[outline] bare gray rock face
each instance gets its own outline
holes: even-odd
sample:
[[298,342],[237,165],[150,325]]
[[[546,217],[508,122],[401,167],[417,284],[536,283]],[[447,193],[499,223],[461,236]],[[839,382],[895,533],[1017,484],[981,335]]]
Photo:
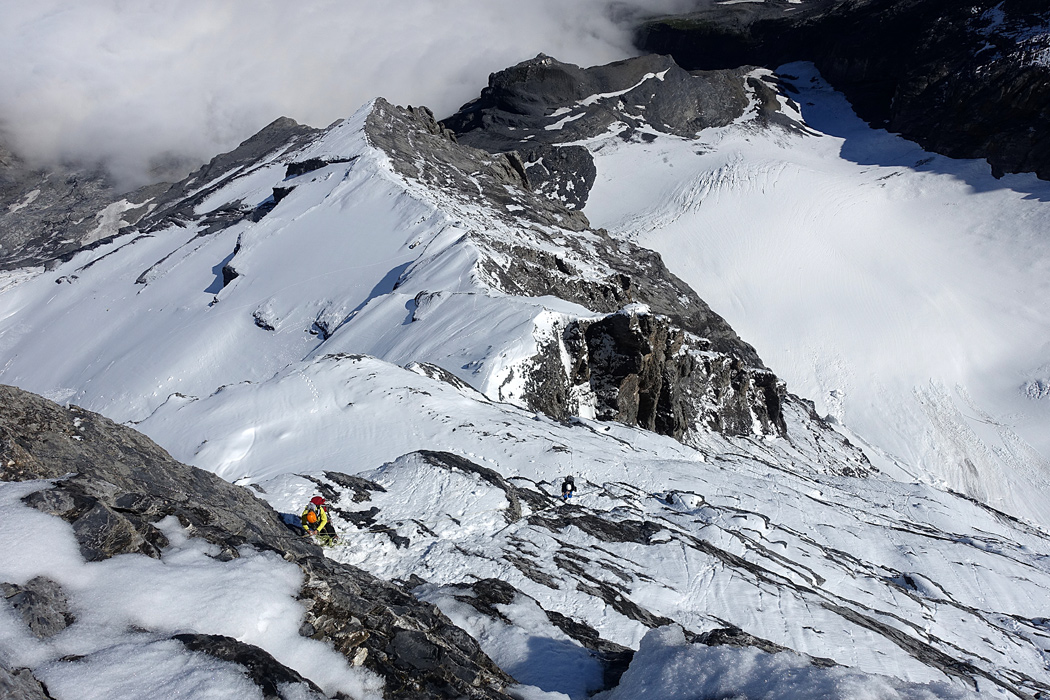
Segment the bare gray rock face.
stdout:
[[[55,486],[25,497],[26,504],[71,522],[85,559],[96,561],[131,552],[158,558],[167,541],[153,523],[174,515],[190,534],[219,546],[219,560],[237,558],[242,545],[275,552],[299,566],[305,576],[299,599],[307,611],[300,634],[329,643],[353,663],[362,665],[386,679],[386,698],[507,698],[502,689],[513,681],[485,656],[474,641],[435,608],[417,600],[402,589],[355,568],[325,558],[318,547],[295,534],[270,507],[247,489],[229,484],[213,474],[181,464],[140,433],[77,407],[65,408],[14,387],[0,386],[0,481],[54,479]],[[3,594],[38,635],[47,636],[76,621],[69,616],[61,589],[40,578],[21,586],[5,585]],[[262,690],[286,677],[266,660],[265,652],[243,643],[196,637],[181,640],[190,647],[259,670]],[[21,689],[24,697],[33,697],[33,676],[18,672],[0,673],[0,682]]]
[[135,223],[149,210],[148,201],[168,185],[147,187],[128,193],[120,192],[102,168],[70,166],[49,170],[34,167],[0,145],[0,271],[38,265],[60,258],[95,241],[113,235],[121,226]]
[[786,393],[785,385],[767,370],[747,366],[738,357],[710,351],[710,342],[694,337],[669,323],[668,319],[643,312],[625,310],[591,323],[579,321],[565,331],[575,364],[575,382],[587,382],[596,396],[599,417],[633,424],[683,441],[699,426],[728,435],[786,435],[786,428],[780,408]]
[[[767,369],[747,364],[735,355],[712,350],[711,342],[681,329],[667,317],[653,314],[645,307],[629,307],[595,321],[579,319],[562,330],[560,339],[543,348],[527,387],[530,403],[549,415],[563,419],[580,413],[580,397],[593,397],[596,418],[635,425],[688,443],[691,437],[704,430],[739,436],[787,436],[787,429],[781,407],[788,397],[785,384]],[[567,351],[572,370],[566,375],[561,357]]]
[[688,137],[705,128],[727,125],[743,114],[749,103],[743,76],[749,68],[691,73],[680,67],[671,57],[653,54],[585,69],[542,55],[489,76],[489,84],[477,98],[441,122],[454,131],[461,142],[495,152],[535,145],[564,144],[600,134],[619,121],[634,129],[647,126],[659,132]]
[[29,669],[24,668],[12,669],[8,667],[2,658],[0,658],[0,696],[8,700],[53,700],[52,696],[48,693],[46,689]]
[[21,615],[27,626],[39,639],[45,639],[53,636],[63,630],[76,620],[69,608],[68,601],[60,586],[53,581],[42,577],[37,577],[22,585],[0,582],[0,593],[14,610]]
[[245,673],[261,690],[265,700],[321,700],[327,697],[319,687],[293,670],[281,664],[268,653],[252,645],[221,635],[182,633],[173,637],[192,651],[205,654],[224,661],[236,664],[245,669]]

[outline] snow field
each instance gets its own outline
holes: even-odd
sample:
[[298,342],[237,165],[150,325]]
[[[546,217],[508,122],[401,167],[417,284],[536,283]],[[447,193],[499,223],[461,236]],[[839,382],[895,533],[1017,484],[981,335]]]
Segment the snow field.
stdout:
[[915,684],[860,674],[841,668],[822,668],[810,665],[808,660],[791,653],[771,654],[754,649],[738,649],[730,647],[708,647],[687,644],[680,627],[666,627],[649,633],[643,640],[634,664],[628,670],[617,688],[594,696],[596,700],[687,700],[700,697],[746,698],[750,700],[809,700],[814,697],[832,700],[897,700],[974,699],[981,696],[943,683]]
[[693,141],[661,135],[652,143],[628,143],[612,138],[588,142],[599,172],[585,211],[593,224],[662,252],[671,270],[685,280],[752,345],[794,393],[815,400],[819,412],[843,423],[875,447],[897,457],[916,477],[942,483],[1044,525],[1050,521],[1049,402],[1029,398],[1050,362],[1050,243],[1044,234],[1050,223],[1050,185],[1025,175],[993,180],[985,163],[938,157],[888,133],[868,128],[808,64],[790,64],[779,71],[792,77],[809,134],[796,134],[744,124],[702,132]]

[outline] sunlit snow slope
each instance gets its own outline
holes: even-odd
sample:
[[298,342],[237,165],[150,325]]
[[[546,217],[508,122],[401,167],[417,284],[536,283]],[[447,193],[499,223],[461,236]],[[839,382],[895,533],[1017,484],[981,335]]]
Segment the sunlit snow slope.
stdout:
[[[808,470],[811,446],[709,436],[700,450],[617,423],[559,422],[481,398],[477,393],[369,357],[334,356],[294,366],[261,385],[242,384],[200,401],[169,403],[140,426],[180,456],[248,485],[292,521],[312,493],[326,493],[346,543],[328,554],[385,578],[426,583],[415,595],[434,602],[479,640],[484,650],[519,681],[580,700],[603,684],[599,658],[556,624],[562,615],[591,628],[611,644],[637,648],[649,630],[675,622],[694,636],[734,627],[758,638],[744,647],[789,649],[843,665],[821,670],[793,653],[776,660],[752,658],[755,649],[724,646],[719,660],[700,657],[703,647],[665,643],[686,659],[639,659],[636,673],[649,681],[679,666],[741,666],[712,686],[741,693],[763,678],[785,675],[770,698],[936,698],[1013,697],[1018,690],[1049,688],[1046,608],[1050,541],[1045,534],[972,502],[926,485],[822,475]],[[581,491],[567,506],[557,496],[562,475],[573,472]],[[688,686],[671,681],[666,697],[688,697]],[[462,463],[414,452],[439,450],[466,458]],[[238,432],[253,430],[251,449],[240,453]],[[793,416],[788,429],[801,435],[803,416]]]
[[1015,174],[996,181],[983,161],[958,161],[922,151],[918,146],[864,124],[807,63],[781,68],[794,87],[809,134],[753,129],[748,123],[704,132],[693,141],[662,135],[650,144],[609,139],[587,144],[595,156],[598,177],[585,210],[593,224],[662,252],[667,264],[747,338],[794,391],[816,401],[819,412],[840,421],[866,441],[903,461],[919,478],[929,478],[1043,524],[1050,523],[1050,205],[1050,183]]
[[[497,303],[473,276],[476,254],[463,235],[479,222],[460,219],[461,212],[436,207],[432,193],[406,182],[390,168],[386,154],[368,143],[363,124],[375,105],[371,104],[295,152],[280,151],[201,186],[206,195],[194,210],[193,220],[170,219],[146,233],[131,233],[79,254],[54,270],[7,273],[0,303],[0,381],[96,410],[116,420],[141,420],[174,395],[203,397],[230,383],[266,380],[281,369],[314,353],[349,351],[373,354],[396,362],[437,361],[467,375],[480,390],[498,392],[515,362],[533,353],[534,334],[556,309],[586,310],[555,298]],[[222,215],[246,218],[212,232],[207,224]],[[317,164],[311,171],[293,176],[285,174],[289,162]],[[274,188],[283,188],[284,196],[260,221],[252,213],[274,203]],[[439,292],[417,300],[427,290]]]

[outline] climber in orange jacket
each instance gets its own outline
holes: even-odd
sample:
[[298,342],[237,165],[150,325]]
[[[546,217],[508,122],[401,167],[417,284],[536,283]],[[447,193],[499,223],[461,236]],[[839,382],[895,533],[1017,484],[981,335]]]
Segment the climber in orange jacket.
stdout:
[[308,535],[316,536],[322,544],[331,544],[337,542],[338,536],[328,515],[325,499],[320,496],[315,496],[306,507],[301,516],[301,524]]

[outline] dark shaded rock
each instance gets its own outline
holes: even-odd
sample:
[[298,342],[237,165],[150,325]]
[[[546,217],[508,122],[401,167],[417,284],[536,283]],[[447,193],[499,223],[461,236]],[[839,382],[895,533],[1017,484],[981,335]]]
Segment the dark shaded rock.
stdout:
[[[245,545],[274,552],[299,566],[305,579],[299,597],[307,611],[301,628],[312,637],[330,644],[355,664],[366,667],[386,679],[386,698],[506,698],[502,689],[512,681],[482,653],[476,642],[432,606],[418,601],[402,589],[355,568],[326,559],[316,545],[291,533],[276,512],[246,489],[231,484],[210,473],[181,464],[140,433],[77,407],[65,408],[14,387],[0,386],[0,480],[13,481],[52,479],[56,484],[24,499],[28,504],[72,522],[81,547],[97,559],[132,553],[158,555],[162,544],[152,523],[165,516],[175,516],[191,535],[217,545],[221,559],[239,556],[237,548]],[[398,659],[398,649],[409,647],[404,640],[411,640],[412,658]],[[419,666],[421,658],[437,659],[436,664]]]
[[351,158],[339,158],[327,159],[315,158],[289,163],[286,167],[286,179],[291,179],[325,167],[332,164],[353,162],[358,158],[355,156]]
[[635,650],[601,638],[597,631],[585,624],[554,611],[545,611],[548,620],[566,634],[579,642],[585,647],[591,650],[601,663],[603,668],[603,688],[609,688],[616,687],[634,656]]
[[578,581],[576,585],[577,589],[602,600],[610,607],[626,617],[636,621],[650,628],[655,628],[673,624],[674,620],[654,614],[630,600],[625,591],[606,582],[596,581],[589,583]]
[[389,155],[395,169],[404,176],[421,181],[437,189],[461,193],[472,198],[482,197],[497,213],[515,211],[525,219],[544,226],[556,226],[577,231],[584,230],[590,224],[582,213],[569,210],[561,203],[531,194],[525,167],[517,152],[493,154],[458,143],[453,133],[437,122],[428,108],[396,107],[380,98],[366,120],[366,132],[371,142]]
[[[323,698],[327,697],[319,687],[293,670],[278,662],[272,655],[257,647],[226,636],[218,635],[186,633],[174,635],[174,639],[179,641],[192,651],[206,654],[215,658],[244,667],[247,677],[261,689],[264,698],[280,700],[297,700],[301,698]],[[290,686],[299,686],[290,688],[284,686]]]
[[597,398],[597,417],[632,424],[683,440],[698,422],[712,430],[732,435],[787,434],[780,406],[785,390],[784,385],[770,372],[749,367],[735,358],[707,351],[707,344],[694,339],[662,318],[647,313],[624,311],[592,323],[579,321],[567,329],[566,336],[575,340],[566,344],[575,352],[577,376],[572,379],[587,381]]
[[509,605],[519,592],[510,584],[499,579],[487,578],[478,580],[469,584],[470,594],[454,595],[455,599],[469,605],[479,612],[489,617],[499,619],[509,625],[513,624],[495,605]]
[[629,127],[649,126],[658,131],[690,137],[703,128],[727,125],[741,115],[749,103],[741,77],[745,71],[733,70],[702,74],[690,74],[668,56],[648,55],[585,69],[541,55],[489,76],[489,84],[476,99],[442,122],[456,133],[460,142],[497,152],[528,145],[567,143],[605,132],[614,123],[623,122]]
[[570,513],[537,513],[529,516],[528,521],[531,525],[541,526],[551,530],[559,532],[570,526],[574,526],[601,542],[632,542],[640,544],[649,544],[652,535],[662,530],[662,526],[652,521],[621,520],[615,521],[586,512],[574,510]]
[[476,398],[483,401],[487,400],[484,396],[469,384],[450,372],[434,364],[425,362],[413,362],[408,364],[405,368],[420,375],[441,381],[452,386],[462,392],[467,393]]
[[730,627],[713,629],[696,637],[695,642],[711,646],[731,646],[745,648],[749,647],[756,648],[768,653],[777,653],[790,650],[788,648],[754,636],[736,627]]
[[370,500],[370,492],[386,492],[386,489],[381,485],[361,477],[348,475],[339,472],[331,471],[325,471],[324,476],[328,479],[344,489],[348,489],[353,491],[352,500],[356,503]]
[[997,176],[1007,172],[1031,172],[1050,180],[1050,65],[1039,57],[1050,47],[1050,11],[1044,3],[1027,0],[984,0],[962,4],[944,0],[819,0],[798,5],[777,0],[758,4],[713,4],[694,14],[648,22],[640,31],[638,44],[646,50],[672,54],[684,67],[710,69],[750,63],[772,67],[794,60],[812,60],[826,79],[847,96],[861,118],[912,139],[927,149],[956,158],[986,158]]
[[[240,177],[264,165],[266,156],[280,149],[289,149],[320,133],[317,129],[299,124],[290,118],[280,117],[231,151],[217,156],[185,179],[173,185],[156,202],[157,206],[137,227],[148,232],[162,229],[174,221],[180,223],[197,220],[196,208],[219,189],[236,177]],[[244,207],[227,210],[225,226],[252,215],[252,210],[261,202],[248,202]],[[212,217],[208,224],[222,223],[215,218],[216,212],[211,212],[204,217]]]
[[521,148],[520,154],[530,187],[535,192],[547,198],[562,202],[569,209],[582,211],[597,174],[593,159],[588,150],[582,146],[572,145],[559,146],[551,145],[532,148]]
[[193,209],[232,178],[258,166],[262,156],[317,131],[286,118],[279,118],[228,153],[218,156],[177,184],[161,183],[129,191],[115,182],[102,165],[73,165],[47,170],[35,168],[0,145],[0,271],[68,260],[78,251],[97,247],[117,236],[134,230],[159,231],[171,223],[203,219],[201,235],[207,235],[252,215],[256,202],[242,210],[230,210],[198,216]]
[[[787,435],[782,408],[787,394],[785,385],[771,371],[751,365],[732,354],[713,351],[708,340],[696,337],[673,324],[669,318],[652,314],[647,308],[635,306],[596,320],[573,320],[561,334],[560,342],[550,342],[536,359],[526,394],[532,405],[559,419],[579,413],[579,396],[591,397],[598,420],[615,420],[687,441],[700,430],[709,430],[728,435]],[[567,375],[562,358],[567,353],[571,367]]]
[[[549,621],[588,650],[599,660],[603,668],[603,689],[615,687],[634,655],[634,650],[602,638],[594,628],[554,611],[544,610]],[[455,599],[472,607],[480,613],[509,625],[515,624],[496,606],[512,604],[517,596],[525,597],[543,609],[538,601],[522,593],[505,581],[490,578],[475,581],[466,586],[470,593],[454,594]]]
[[53,581],[42,577],[37,577],[20,586],[13,584],[0,582],[0,592],[16,612],[20,614],[28,627],[37,638],[44,639],[51,637],[65,629],[75,621],[75,617],[70,610],[67,598],[59,585]]
[[544,571],[530,559],[518,555],[510,554],[505,554],[503,558],[510,563],[524,575],[531,580],[547,587],[553,590],[557,590],[560,587],[558,581]]
[[[137,222],[149,209],[147,201],[166,190],[169,184],[154,185],[131,191],[119,185],[100,164],[69,164],[46,169],[32,165],[0,144],[0,271],[38,265],[69,256],[78,249],[115,234],[120,228]],[[107,207],[122,200],[127,202],[106,212]]]

